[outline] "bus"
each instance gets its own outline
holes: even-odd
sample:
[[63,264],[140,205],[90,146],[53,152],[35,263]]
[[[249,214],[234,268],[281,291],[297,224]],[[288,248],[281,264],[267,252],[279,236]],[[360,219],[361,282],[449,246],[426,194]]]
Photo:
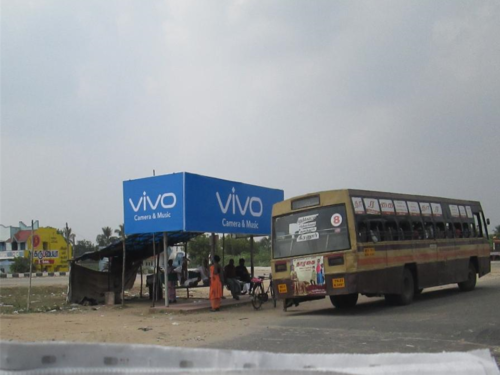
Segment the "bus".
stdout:
[[335,308],[346,308],[356,306],[359,294],[370,297],[383,296],[389,304],[408,305],[425,288],[454,283],[463,291],[472,291],[475,287],[477,278],[486,275],[491,269],[487,227],[488,223],[479,202],[435,197],[348,189],[313,193],[285,200],[274,205],[272,215],[272,276],[276,297],[283,301],[284,310],[301,302],[329,297]]

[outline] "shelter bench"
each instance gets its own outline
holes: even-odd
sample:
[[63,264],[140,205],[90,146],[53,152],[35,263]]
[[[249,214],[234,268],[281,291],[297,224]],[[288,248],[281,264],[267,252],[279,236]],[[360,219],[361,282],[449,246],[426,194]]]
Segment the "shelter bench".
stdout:
[[[181,285],[175,286],[176,290],[185,289],[186,289],[187,295],[188,300],[189,298],[189,289],[205,288],[209,287],[209,285],[205,285],[200,281],[198,285],[192,286],[187,286]],[[146,276],[146,285],[149,289],[149,298],[152,299],[154,293],[153,290],[154,275],[152,274]],[[157,296],[159,299],[163,298],[163,292],[159,287],[158,289]],[[164,283],[162,279],[161,285],[164,286]]]

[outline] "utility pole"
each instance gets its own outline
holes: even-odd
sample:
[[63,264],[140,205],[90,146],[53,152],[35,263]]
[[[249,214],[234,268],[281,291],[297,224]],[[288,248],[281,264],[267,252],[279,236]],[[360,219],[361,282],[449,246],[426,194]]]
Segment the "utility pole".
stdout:
[[29,282],[28,294],[27,303],[27,311],[31,310],[30,309],[30,297],[31,293],[32,277],[32,270],[34,254],[34,222],[32,219],[31,224],[31,246],[30,261]]

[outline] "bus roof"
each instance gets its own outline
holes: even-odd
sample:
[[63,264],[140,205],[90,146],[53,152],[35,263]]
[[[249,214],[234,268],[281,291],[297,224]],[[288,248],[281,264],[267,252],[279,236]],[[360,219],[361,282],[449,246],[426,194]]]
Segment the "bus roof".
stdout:
[[[291,202],[294,201],[305,198],[319,195],[320,199],[321,205],[328,205],[343,201],[347,201],[351,197],[355,196],[371,198],[394,199],[424,201],[431,203],[442,203],[455,204],[470,205],[480,209],[480,203],[477,201],[429,196],[410,194],[406,194],[385,192],[353,189],[338,189],[340,190],[321,191],[298,196],[290,198],[278,203],[273,206],[273,216],[278,216],[287,213],[291,211]],[[312,207],[307,207],[307,209]]]

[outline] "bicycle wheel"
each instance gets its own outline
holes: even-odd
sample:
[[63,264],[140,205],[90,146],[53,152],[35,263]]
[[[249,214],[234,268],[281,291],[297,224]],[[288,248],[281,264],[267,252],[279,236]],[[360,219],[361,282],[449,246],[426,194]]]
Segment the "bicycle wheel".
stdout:
[[257,310],[261,308],[260,307],[262,306],[262,300],[260,296],[261,293],[265,293],[264,292],[262,285],[260,283],[260,285],[254,288],[254,294],[252,300],[252,305],[256,311]]

